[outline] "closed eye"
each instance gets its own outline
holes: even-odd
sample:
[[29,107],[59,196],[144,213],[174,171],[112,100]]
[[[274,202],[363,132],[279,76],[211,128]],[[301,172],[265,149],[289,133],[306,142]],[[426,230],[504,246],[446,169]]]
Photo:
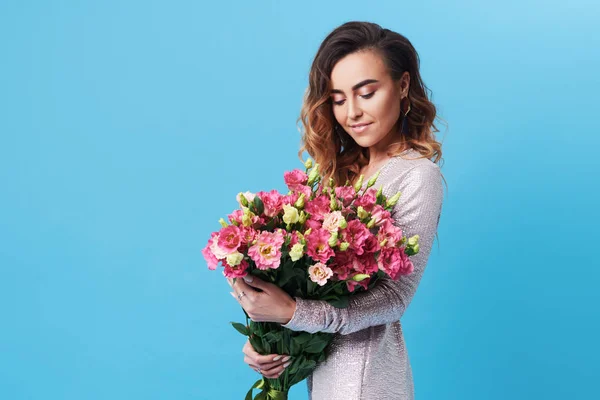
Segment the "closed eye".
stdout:
[[[375,91],[364,95],[361,95],[359,96],[365,99],[368,99],[372,97],[374,95]],[[344,100],[340,100],[342,101],[334,102],[335,105],[341,105],[346,101]]]

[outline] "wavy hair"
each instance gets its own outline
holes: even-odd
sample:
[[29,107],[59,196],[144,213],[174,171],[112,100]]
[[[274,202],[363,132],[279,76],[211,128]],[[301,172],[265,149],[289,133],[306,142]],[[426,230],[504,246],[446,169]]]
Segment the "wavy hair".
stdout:
[[401,111],[398,123],[398,139],[388,149],[387,156],[394,156],[410,148],[417,150],[423,158],[428,158],[437,164],[442,158],[441,144],[436,139],[434,133],[439,131],[434,122],[436,118],[436,108],[426,94],[431,92],[422,81],[419,71],[420,60],[416,51],[408,39],[400,34],[370,22],[351,21],[343,24],[332,31],[321,44],[310,68],[308,88],[305,93],[300,116],[297,121],[301,120],[303,124],[301,145],[298,155],[302,161],[302,154],[305,150],[320,165],[320,172],[326,181],[332,177],[336,185],[341,185],[348,181],[353,183],[358,179],[360,170],[369,163],[368,148],[360,147],[335,119],[331,96],[331,72],[338,61],[349,54],[361,51],[370,50],[381,56],[392,79],[397,82],[407,70],[410,75],[409,97],[411,109],[406,118],[407,129],[403,133],[400,128],[403,124],[404,115]]

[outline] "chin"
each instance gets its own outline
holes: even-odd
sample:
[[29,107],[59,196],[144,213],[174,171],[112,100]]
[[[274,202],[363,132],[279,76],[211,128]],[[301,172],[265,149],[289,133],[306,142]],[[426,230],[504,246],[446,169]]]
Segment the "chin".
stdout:
[[367,137],[356,137],[358,138],[354,138],[355,142],[360,146],[364,148],[366,148],[370,147],[374,145],[378,142],[377,138]]

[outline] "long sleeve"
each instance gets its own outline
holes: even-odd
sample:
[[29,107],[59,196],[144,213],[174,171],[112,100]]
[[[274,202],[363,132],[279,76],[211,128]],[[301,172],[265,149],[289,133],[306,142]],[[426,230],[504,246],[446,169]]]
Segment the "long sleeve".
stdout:
[[291,320],[283,326],[295,331],[339,333],[345,335],[373,326],[386,324],[400,319],[413,297],[423,274],[427,263],[440,218],[443,198],[443,192],[440,169],[437,165],[430,162],[417,164],[395,177],[388,187],[384,187],[384,193],[388,196],[400,191],[401,195],[391,214],[395,224],[401,228],[405,236],[410,237],[416,234],[420,236],[419,243],[420,251],[411,257],[414,267],[413,274],[402,276],[395,282],[386,276],[382,279],[370,290],[351,296],[348,307],[343,309],[337,308],[322,300],[311,300],[296,298],[296,310]]

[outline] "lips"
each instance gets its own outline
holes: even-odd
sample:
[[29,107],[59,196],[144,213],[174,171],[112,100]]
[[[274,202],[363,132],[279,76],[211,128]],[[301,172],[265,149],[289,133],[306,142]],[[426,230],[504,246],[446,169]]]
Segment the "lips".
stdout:
[[350,127],[356,133],[361,133],[365,131],[372,123],[368,123],[366,124],[358,124]]

